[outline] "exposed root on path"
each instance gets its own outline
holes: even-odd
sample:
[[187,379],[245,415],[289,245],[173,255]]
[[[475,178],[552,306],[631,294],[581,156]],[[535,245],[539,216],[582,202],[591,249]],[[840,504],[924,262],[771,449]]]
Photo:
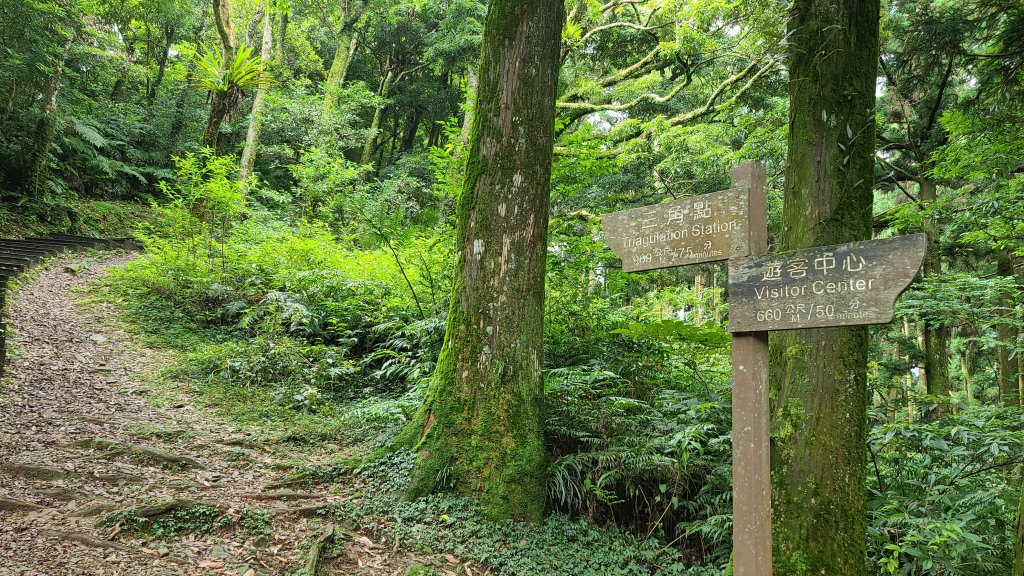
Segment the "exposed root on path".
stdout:
[[0,496],[0,511],[23,511],[40,510],[45,507],[33,503]]
[[147,461],[193,468],[206,468],[203,463],[192,457],[173,453],[168,451],[153,447],[99,438],[89,438],[72,443],[74,447],[103,451],[111,455],[125,455],[137,457]]
[[324,547],[335,539],[336,530],[333,524],[328,524],[323,533],[313,541],[307,554],[304,565],[306,576],[318,576],[320,569]]
[[66,532],[42,530],[41,534],[54,537],[62,540],[66,540],[76,542],[95,548],[116,550],[128,553],[140,553],[137,549],[121,543],[94,537],[84,533],[76,532]]

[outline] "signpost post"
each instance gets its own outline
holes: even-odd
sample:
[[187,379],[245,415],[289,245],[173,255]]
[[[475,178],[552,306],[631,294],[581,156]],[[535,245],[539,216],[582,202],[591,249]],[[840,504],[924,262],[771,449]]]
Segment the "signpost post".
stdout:
[[767,206],[764,165],[749,163],[735,167],[732,174],[733,188],[725,191],[607,214],[601,219],[606,242],[623,259],[623,270],[629,272],[724,260],[729,260],[729,330],[733,333],[732,352],[733,374],[733,564],[735,576],[771,576],[772,556],[768,372],[768,331],[891,322],[895,300],[916,276],[926,251],[924,234],[814,248],[767,256]]

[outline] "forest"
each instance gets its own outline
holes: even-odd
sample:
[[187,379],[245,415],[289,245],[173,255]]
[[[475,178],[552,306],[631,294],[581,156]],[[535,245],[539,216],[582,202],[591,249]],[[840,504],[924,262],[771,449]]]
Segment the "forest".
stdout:
[[[139,250],[67,254],[10,283],[5,329],[13,347],[0,397],[0,574],[63,574],[753,576],[1024,576],[1024,13],[1017,0],[0,0],[0,237],[17,238],[51,233],[134,238]],[[735,166],[762,165],[767,199],[767,254],[923,233],[923,262],[888,323],[771,331],[766,350],[771,510],[770,570],[750,568],[734,540],[733,364],[728,265],[719,261],[633,272],[611,247],[603,216],[730,189]],[[69,510],[96,509],[55,525],[60,489]],[[114,472],[133,481],[91,489]]]

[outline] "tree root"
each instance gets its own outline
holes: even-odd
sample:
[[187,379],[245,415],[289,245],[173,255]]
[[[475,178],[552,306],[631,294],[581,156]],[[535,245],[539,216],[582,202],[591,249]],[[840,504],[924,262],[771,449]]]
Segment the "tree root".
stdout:
[[95,548],[112,549],[124,552],[137,552],[137,550],[129,546],[116,542],[101,539],[82,533],[74,532],[39,531],[42,534],[66,540],[77,542]]
[[117,505],[113,503],[99,503],[97,504],[91,505],[76,511],[71,515],[77,517],[91,517],[96,516],[119,509]]
[[137,444],[125,443],[106,439],[94,438],[79,441],[74,443],[75,447],[87,449],[103,450],[109,453],[131,455],[155,462],[171,464],[184,467],[205,469],[205,465],[197,459],[187,456],[173,453],[157,448]]
[[59,488],[41,489],[34,492],[49,499],[63,501],[68,501],[75,500],[76,496],[77,496],[75,492],[67,488],[57,487]]
[[320,496],[317,494],[289,491],[283,491],[281,492],[272,492],[248,495],[248,498],[256,500],[295,500],[312,499]]
[[124,473],[117,472],[113,473],[105,473],[89,475],[85,477],[102,483],[111,484],[136,484],[145,482],[147,480],[140,476]]
[[315,517],[332,506],[333,502],[322,502],[304,506],[288,508],[284,508],[277,510],[278,513],[293,514],[305,518],[311,518]]
[[322,534],[314,540],[307,554],[304,566],[305,572],[305,576],[318,576],[319,569],[321,564],[324,547],[330,542],[335,541],[335,528],[333,524],[328,524]]
[[67,477],[68,473],[61,470],[26,464],[5,463],[0,466],[0,470],[23,478],[37,480],[59,480]]
[[0,496],[0,511],[31,511],[43,509],[45,507],[32,503],[13,499]]
[[150,505],[139,506],[134,508],[134,513],[137,517],[150,518],[166,514],[173,511],[191,508],[200,505],[198,502],[187,499],[175,499]]

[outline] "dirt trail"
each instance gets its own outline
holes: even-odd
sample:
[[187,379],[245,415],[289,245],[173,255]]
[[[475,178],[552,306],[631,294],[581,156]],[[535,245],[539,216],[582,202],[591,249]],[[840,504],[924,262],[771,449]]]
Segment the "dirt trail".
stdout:
[[[158,408],[137,392],[158,368],[174,360],[171,355],[139,345],[113,321],[114,311],[108,306],[75,304],[82,294],[74,291],[106,273],[106,267],[125,263],[129,255],[88,261],[84,271],[60,261],[23,287],[11,314],[19,350],[8,368],[10,377],[0,389],[0,576],[116,575],[121,576],[231,574],[237,576],[298,574],[310,543],[325,532],[325,524],[297,511],[303,506],[327,504],[344,496],[321,493],[297,493],[287,496],[266,487],[279,473],[273,466],[282,459],[281,448],[265,446],[190,406],[185,397]],[[194,533],[159,539],[142,539],[123,531],[124,526],[101,527],[99,520],[112,511],[171,499],[209,504],[225,526],[208,533]],[[323,567],[319,574],[401,574],[409,560],[380,547],[364,536],[350,535],[340,556]]]

